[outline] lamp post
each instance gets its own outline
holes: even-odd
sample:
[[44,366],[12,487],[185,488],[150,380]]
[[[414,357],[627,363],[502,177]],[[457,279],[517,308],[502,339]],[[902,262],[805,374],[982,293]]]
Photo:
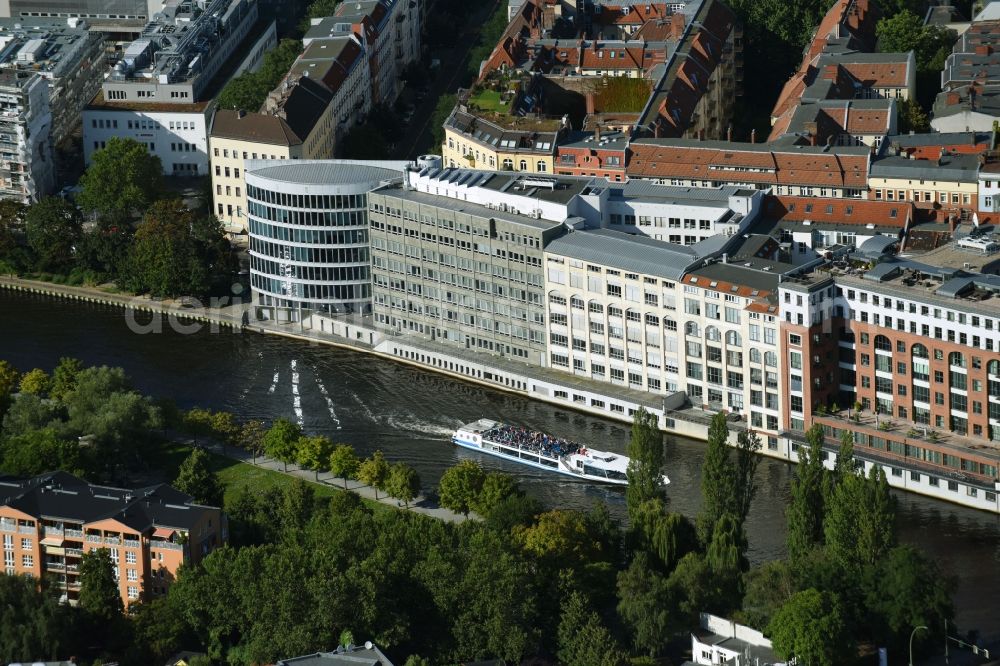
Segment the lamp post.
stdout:
[[910,635],[909,642],[909,666],[913,666],[913,658],[912,645],[914,636],[917,631],[922,629],[925,630],[929,630],[927,626],[920,625],[914,628]]

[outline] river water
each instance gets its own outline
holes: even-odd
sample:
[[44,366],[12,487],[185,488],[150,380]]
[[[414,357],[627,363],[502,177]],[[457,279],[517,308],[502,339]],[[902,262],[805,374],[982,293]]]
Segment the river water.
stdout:
[[[443,377],[355,352],[256,334],[206,331],[182,335],[165,326],[163,332],[141,335],[131,332],[122,310],[0,291],[0,356],[24,370],[39,366],[50,371],[62,356],[74,355],[89,365],[104,364],[123,367],[143,393],[174,398],[182,408],[197,406],[231,411],[245,418],[272,419],[282,415],[299,421],[308,432],[323,432],[338,442],[350,443],[363,455],[380,448],[390,460],[405,460],[418,470],[426,488],[435,485],[442,471],[462,458],[474,457],[488,469],[514,473],[525,490],[551,507],[587,508],[595,502],[605,502],[616,516],[624,515],[624,494],[619,490],[584,484],[452,446],[449,435],[457,426],[483,416],[520,424],[613,451],[624,452],[628,437],[627,426]],[[979,629],[984,637],[1000,636],[1000,520],[996,516],[898,492],[900,541],[920,546],[960,580],[956,600],[961,627]],[[759,491],[747,524],[752,560],[758,562],[784,556],[785,509],[792,469],[781,461],[764,458],[758,468]],[[668,492],[672,509],[693,517],[700,506],[700,472],[704,443],[680,439],[669,442],[667,452]]]

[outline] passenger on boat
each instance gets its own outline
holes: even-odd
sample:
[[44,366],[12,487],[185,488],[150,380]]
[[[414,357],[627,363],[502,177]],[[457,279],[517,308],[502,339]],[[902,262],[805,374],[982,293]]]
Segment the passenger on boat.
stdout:
[[493,427],[483,433],[483,438],[487,440],[516,447],[516,448],[556,458],[576,453],[584,448],[580,445],[565,439],[552,437],[544,433],[517,426],[505,425],[501,424]]

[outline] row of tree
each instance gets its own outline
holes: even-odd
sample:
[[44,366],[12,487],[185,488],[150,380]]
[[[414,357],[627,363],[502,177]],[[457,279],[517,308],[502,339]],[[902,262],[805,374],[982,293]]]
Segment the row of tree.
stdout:
[[302,51],[302,45],[298,39],[281,39],[277,46],[266,53],[258,70],[245,72],[231,79],[219,94],[217,100],[218,108],[241,110],[253,113],[260,111],[269,93],[278,86]]

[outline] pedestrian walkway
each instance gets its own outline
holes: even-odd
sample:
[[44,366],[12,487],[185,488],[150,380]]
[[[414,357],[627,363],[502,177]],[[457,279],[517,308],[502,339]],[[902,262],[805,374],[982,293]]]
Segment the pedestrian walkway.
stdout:
[[[263,456],[258,456],[254,464],[252,454],[242,449],[230,446],[224,449],[218,444],[213,444],[207,447],[212,452],[237,461],[299,478],[311,483],[330,487],[343,491],[345,487],[345,480],[328,472],[321,472],[317,482],[315,472],[290,464],[286,473],[283,463]],[[408,510],[413,512],[454,523],[459,523],[477,518],[474,513],[467,517],[435,504],[422,495],[409,504]],[[376,489],[349,478],[346,482],[347,490],[354,492],[364,498],[402,510],[406,509],[404,504],[380,491],[376,500]]]

